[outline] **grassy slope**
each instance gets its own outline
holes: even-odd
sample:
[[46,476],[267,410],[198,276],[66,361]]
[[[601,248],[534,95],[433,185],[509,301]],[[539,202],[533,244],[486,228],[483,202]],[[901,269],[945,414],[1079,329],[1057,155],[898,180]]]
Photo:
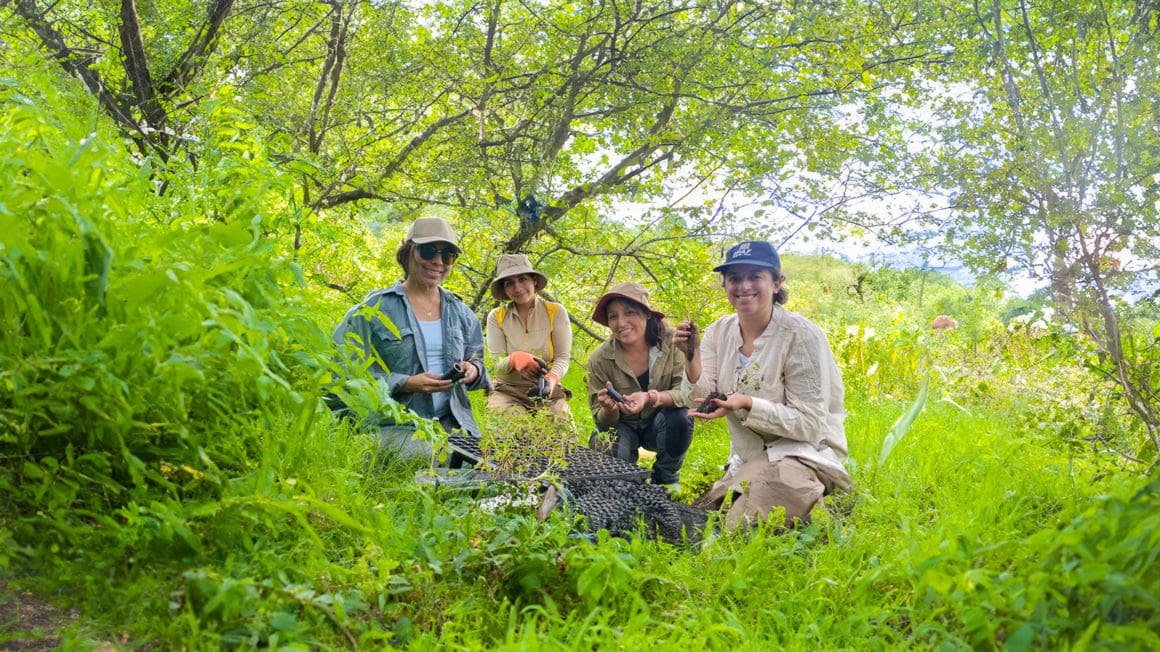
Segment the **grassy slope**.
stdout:
[[[106,631],[126,632],[129,641],[193,647],[305,644],[320,647],[400,645],[416,648],[559,649],[652,646],[711,649],[768,647],[848,649],[1038,647],[1085,641],[1144,649],[1157,643],[1156,572],[1160,526],[1155,487],[1132,503],[1147,481],[1118,471],[1098,454],[1064,444],[1057,430],[1036,428],[1034,392],[1016,395],[998,379],[963,385],[960,376],[980,373],[965,367],[936,375],[930,402],[883,466],[876,463],[884,435],[909,402],[905,331],[873,344],[898,359],[900,374],[889,383],[881,370],[866,380],[861,353],[831,325],[831,338],[847,358],[848,431],[856,489],[831,501],[831,512],[804,530],[778,536],[764,531],[715,537],[692,550],[652,542],[578,538],[564,513],[540,524],[524,509],[488,511],[453,491],[419,491],[410,480],[415,469],[375,458],[371,438],[323,419],[300,439],[286,438],[291,423],[254,423],[254,469],[229,481],[214,498],[175,500],[159,496],[111,539],[97,530],[76,536],[90,542],[60,557],[13,565],[13,578],[82,610]],[[684,475],[687,499],[713,481],[727,452],[727,436],[720,424],[700,424]],[[581,362],[567,377],[580,432],[588,432]],[[866,321],[886,333],[891,318]],[[995,367],[982,353],[977,364]]]
[[[1069,520],[1100,493],[1123,493],[1122,478],[1094,481],[1067,456],[1046,442],[1027,437],[995,415],[966,415],[944,403],[931,407],[881,469],[872,465],[883,435],[903,406],[890,403],[861,404],[851,415],[849,431],[858,466],[854,495],[835,500],[831,515],[805,531],[777,537],[764,533],[716,538],[691,553],[653,544],[602,542],[624,553],[624,579],[606,579],[612,595],[591,597],[568,609],[512,606],[492,616],[477,603],[467,609],[478,617],[424,639],[491,647],[499,641],[480,632],[501,632],[511,648],[663,645],[682,649],[760,646],[760,641],[793,648],[875,648],[1000,645],[1016,632],[1042,644],[1052,636],[1034,626],[1019,630],[1033,616],[1029,597],[1045,587],[1027,588],[1032,583],[1062,580],[1043,576],[1039,565],[1043,536]],[[1094,605],[1081,605],[1077,613],[1066,615],[1082,628],[1098,619]],[[456,602],[472,604],[478,598],[469,595]],[[698,444],[693,458],[708,449]]]
[[[1077,445],[1073,421],[1080,389],[1091,386],[1062,341],[1022,342],[986,326],[994,310],[984,292],[954,292],[939,281],[878,272],[857,299],[844,290],[863,272],[833,261],[788,260],[794,308],[825,325],[846,373],[854,490],[809,528],[778,536],[763,531],[714,537],[692,550],[651,542],[579,538],[564,513],[539,523],[524,509],[488,511],[463,494],[416,489],[411,468],[375,456],[372,439],[314,410],[320,368],[311,357],[326,346],[318,297],[300,297],[271,267],[245,211],[221,224],[174,218],[172,233],[126,218],[149,181],[115,153],[86,145],[87,126],[56,144],[58,126],[14,109],[1,134],[23,156],[3,163],[14,183],[4,189],[5,325],[20,337],[4,338],[1,450],[0,568],[8,584],[82,610],[86,622],[130,646],[203,649],[237,646],[559,649],[652,647],[757,648],[1040,647],[1159,647],[1160,484],[1116,467],[1115,458]],[[116,246],[107,318],[73,304],[85,294],[101,249],[77,215],[90,216]],[[728,444],[721,426],[700,427],[683,476],[688,495],[715,479]],[[883,436],[914,395],[918,374],[935,369],[931,402],[883,466],[876,463]],[[963,324],[959,335],[932,341],[925,325],[936,312],[952,312]],[[581,360],[565,380],[577,395],[573,407],[581,432],[588,431]],[[230,166],[217,182],[233,193],[241,184]],[[83,647],[86,636],[64,632],[64,644]],[[155,211],[196,210],[179,201]],[[273,206],[255,194],[255,215]]]

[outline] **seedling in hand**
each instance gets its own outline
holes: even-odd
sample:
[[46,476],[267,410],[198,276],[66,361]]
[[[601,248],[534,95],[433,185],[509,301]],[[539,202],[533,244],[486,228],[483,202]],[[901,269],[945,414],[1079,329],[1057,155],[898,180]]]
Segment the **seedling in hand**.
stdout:
[[546,400],[548,397],[547,380],[546,376],[542,375],[536,379],[536,385],[529,389],[528,394],[529,398]]
[[690,320],[688,322],[690,330],[686,346],[685,355],[688,362],[692,361],[696,351],[699,346],[699,330],[696,324]]

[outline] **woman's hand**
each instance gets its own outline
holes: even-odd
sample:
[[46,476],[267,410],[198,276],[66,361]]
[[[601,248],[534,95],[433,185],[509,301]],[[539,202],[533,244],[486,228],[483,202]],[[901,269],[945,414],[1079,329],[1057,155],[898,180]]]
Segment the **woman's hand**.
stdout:
[[649,395],[647,391],[628,394],[625,397],[629,404],[620,406],[622,414],[627,414],[631,415],[638,414],[649,404]]
[[[431,372],[422,372],[422,373],[410,376],[400,389],[404,392],[411,393],[431,393],[449,391],[453,386],[453,381],[442,379],[439,374]],[[474,364],[469,366],[474,369]]]
[[471,384],[479,378],[480,373],[478,367],[470,361],[464,360],[455,364],[463,371],[464,376],[456,381],[447,380],[432,372],[424,372],[409,377],[402,387],[402,392],[415,393],[432,393],[450,391],[456,382]]
[[692,320],[686,320],[679,323],[675,329],[672,341],[674,347],[683,352],[686,358],[685,371],[686,377],[690,383],[696,383],[699,379],[702,372],[700,350],[700,330]]
[[675,329],[672,341],[675,348],[685,353],[687,361],[692,361],[699,353],[699,330],[695,323],[691,320],[685,320],[678,323]]
[[[694,399],[697,408],[689,410],[689,415],[696,418],[711,419],[721,418],[737,410],[752,408],[752,398],[748,394],[734,393],[724,397],[711,397],[709,408],[703,405],[707,397]],[[703,407],[705,411],[701,411]]]
[[[629,397],[621,396],[614,390],[610,381],[606,381],[605,388],[598,391],[596,398],[598,402],[606,412],[618,414],[622,412],[632,414],[640,411],[640,408],[636,408],[635,411],[630,411],[634,407],[631,403]],[[613,396],[619,396],[624,400],[620,402]]]
[[538,379],[542,375],[548,371],[548,366],[545,361],[526,352],[522,351],[516,351],[510,354],[509,359],[512,368],[518,372],[521,376],[527,380],[533,381]]

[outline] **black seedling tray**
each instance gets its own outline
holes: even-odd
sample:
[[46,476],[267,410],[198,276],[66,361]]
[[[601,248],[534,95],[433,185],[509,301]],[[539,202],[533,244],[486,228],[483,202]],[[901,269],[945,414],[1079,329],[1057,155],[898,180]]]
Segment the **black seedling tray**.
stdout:
[[[650,471],[620,459],[583,447],[577,447],[563,457],[567,465],[559,469],[559,475],[564,482],[581,480],[614,479],[641,482],[650,475]],[[475,463],[483,462],[485,457],[479,445],[479,439],[454,434],[447,439],[453,450]],[[540,468],[547,465],[546,459]]]

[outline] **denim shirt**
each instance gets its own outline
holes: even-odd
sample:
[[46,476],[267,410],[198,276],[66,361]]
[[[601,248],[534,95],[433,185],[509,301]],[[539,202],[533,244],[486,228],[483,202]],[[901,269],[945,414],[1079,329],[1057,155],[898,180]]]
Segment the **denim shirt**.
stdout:
[[[358,363],[371,359],[369,370],[372,375],[386,384],[392,397],[407,409],[424,418],[435,418],[432,394],[402,391],[402,387],[410,376],[426,371],[425,345],[417,319],[407,297],[403,284],[399,281],[391,287],[371,292],[364,300],[348,311],[334,332],[333,339],[347,358]],[[468,385],[456,383],[450,391],[451,414],[459,425],[472,436],[479,437],[480,433],[472,413],[467,391],[488,388],[491,382],[483,361],[483,337],[481,324],[475,314],[453,293],[439,287],[441,298],[440,316],[442,327],[444,368],[448,369],[459,360],[469,360],[479,372],[475,381]]]

